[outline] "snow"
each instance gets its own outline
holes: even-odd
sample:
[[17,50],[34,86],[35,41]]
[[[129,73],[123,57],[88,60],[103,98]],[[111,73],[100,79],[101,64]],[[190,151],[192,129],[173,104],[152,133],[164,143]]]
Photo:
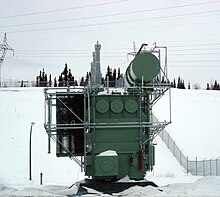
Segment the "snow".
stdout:
[[[0,196],[66,196],[76,194],[78,187],[78,182],[84,178],[84,174],[82,174],[78,165],[68,158],[57,158],[55,155],[55,145],[52,141],[52,153],[47,155],[47,135],[43,127],[44,121],[44,96],[42,88],[0,88],[0,124],[1,143],[0,154]],[[178,90],[174,89],[172,92],[172,123],[166,129],[176,141],[176,142],[189,156],[211,157],[220,155],[220,151],[218,142],[219,134],[217,125],[218,121],[219,103],[220,92],[215,91],[185,90]],[[153,172],[147,174],[146,179],[155,182],[160,188],[146,187],[133,187],[118,194],[113,194],[113,196],[220,196],[220,177],[196,177],[186,173],[166,147],[160,138],[156,137],[156,163]],[[164,120],[166,116],[164,104],[166,101],[166,95],[155,106],[154,113],[160,120]],[[35,122],[32,132],[32,181],[29,180],[29,139],[31,122]],[[40,173],[43,172],[43,185],[40,185]],[[100,196],[111,196],[106,194],[97,194]],[[98,196],[94,194],[85,196]],[[126,176],[124,180],[129,180]]]
[[[195,158],[196,156],[201,160],[205,158],[207,159],[216,158],[220,155],[220,148],[219,141],[220,137],[219,126],[220,99],[220,91],[191,90],[172,89],[171,97],[172,105],[172,124],[168,125],[166,129],[179,147],[183,150],[184,154],[190,158]],[[157,118],[162,121],[162,120],[167,119],[168,114],[165,112],[169,111],[164,103],[168,101],[168,93],[154,106],[154,113]]]
[[98,93],[98,95],[111,95],[116,93],[120,94],[124,94],[127,93],[126,88],[116,88],[108,87],[110,88],[105,88],[104,91]]
[[101,153],[98,155],[96,156],[117,156],[119,155],[115,152],[117,151],[112,150],[109,150],[105,151]]

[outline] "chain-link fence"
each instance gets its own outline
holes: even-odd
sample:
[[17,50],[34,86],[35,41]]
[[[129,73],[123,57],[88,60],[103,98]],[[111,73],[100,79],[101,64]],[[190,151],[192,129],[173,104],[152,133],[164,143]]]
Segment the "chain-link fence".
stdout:
[[196,157],[193,159],[189,158],[189,157],[184,155],[183,152],[177,145],[166,130],[162,130],[159,134],[163,141],[164,142],[183,168],[188,172],[186,173],[191,173],[192,175],[205,176],[220,176],[220,157],[216,158],[200,160]]
[[183,152],[183,150],[180,150],[180,149],[175,142],[171,137],[166,130],[162,130],[159,135],[172,153],[178,161],[182,167],[183,166],[186,170],[188,174],[189,171],[192,175],[205,176],[220,176],[220,159],[218,158],[206,159],[202,160],[198,160],[197,156],[193,159],[189,159],[189,157],[184,155]]
[[6,81],[2,81],[0,85],[0,87],[4,88],[13,87],[35,87],[35,82],[33,81],[19,81],[10,80]]

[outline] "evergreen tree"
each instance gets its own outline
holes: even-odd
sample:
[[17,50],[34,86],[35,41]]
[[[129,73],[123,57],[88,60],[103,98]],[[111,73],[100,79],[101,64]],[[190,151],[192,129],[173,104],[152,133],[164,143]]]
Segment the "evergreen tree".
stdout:
[[43,67],[42,78],[42,82],[45,78],[45,72]]
[[[36,82],[35,86],[38,87],[46,87],[48,85],[48,81],[47,74],[44,69],[43,67],[43,71],[40,70],[39,76],[36,77]],[[51,79],[51,74],[50,76],[50,81]],[[52,82],[51,83],[52,85]]]
[[185,85],[184,80],[183,80],[179,77],[178,76],[178,81],[177,88],[181,89],[185,89]]
[[62,75],[63,74],[59,75],[58,82],[58,87],[60,87],[64,86]]
[[191,89],[190,82],[188,84],[188,89]]
[[21,87],[24,87],[24,81],[22,79],[21,84],[20,88]]
[[210,90],[211,89],[209,83],[207,83],[207,85],[206,90]]
[[63,86],[67,86],[68,84],[68,67],[66,62],[65,65],[63,72],[61,74],[63,77],[63,84],[64,82]]
[[51,87],[52,85],[52,83],[51,74],[49,75],[49,79],[48,86]]
[[109,65],[107,68],[107,71],[105,80],[107,81],[107,78],[110,82],[112,79],[112,70]]
[[44,75],[43,83],[43,87],[46,87],[47,85],[47,74]]
[[39,87],[42,87],[43,78],[42,75],[42,71],[40,69],[39,82]]
[[120,69],[119,67],[118,70],[117,80],[121,78]]
[[[69,85],[74,84],[73,75],[72,77],[71,69],[69,69],[68,72],[68,78],[67,79],[69,83]],[[73,81],[72,82],[72,80],[73,80]]]
[[35,86],[38,87],[39,87],[39,76],[36,77],[36,82]]
[[112,80],[115,81],[116,79],[116,77],[117,73],[115,68],[113,71]]
[[219,83],[218,85],[217,80],[215,80],[213,88],[213,90],[219,90]]
[[116,74],[115,72],[113,77],[112,70],[109,65],[107,68],[107,71],[105,79],[106,83],[108,81],[109,82],[109,86],[112,87],[114,87],[115,83],[114,78],[116,78]]
[[85,86],[84,77],[82,77],[80,81],[80,86]]
[[64,86],[74,86],[76,83],[77,85],[77,83],[74,78],[74,76],[71,71],[71,69],[68,69],[68,66],[66,62],[65,65],[63,72],[61,72],[61,74],[59,76],[58,81],[58,85],[59,87]]
[[112,77],[111,86],[111,87],[115,87],[116,85],[116,79],[117,73],[115,68],[113,71]]
[[176,82],[174,77],[173,86],[175,89],[176,87]]
[[55,76],[54,81],[54,87],[57,87],[57,81]]
[[84,85],[85,85],[85,86],[89,84],[90,76],[91,75],[87,72]]
[[74,82],[74,86],[78,86],[78,83],[76,79]]

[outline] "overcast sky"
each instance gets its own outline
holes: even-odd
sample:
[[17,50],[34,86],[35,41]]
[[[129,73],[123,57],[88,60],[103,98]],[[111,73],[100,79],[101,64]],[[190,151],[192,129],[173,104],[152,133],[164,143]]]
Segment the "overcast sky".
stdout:
[[2,42],[5,31],[7,34],[7,42],[14,50],[16,54],[12,58],[12,53],[8,51],[2,67],[2,80],[35,80],[40,70],[44,68],[47,74],[52,74],[52,78],[57,77],[63,69],[66,62],[78,80],[90,70],[90,63],[92,60],[92,52],[97,41],[102,45],[101,54],[101,64],[102,72],[105,73],[108,65],[114,68],[120,67],[123,73],[128,65],[127,53],[133,51],[133,41],[138,49],[142,43],[147,43],[151,46],[155,41],[159,46],[168,46],[168,77],[172,80],[180,75],[185,81],[185,83],[191,82],[191,84],[199,83],[203,88],[207,82],[212,82],[216,79],[220,82],[220,1],[210,0],[159,0],[155,1],[139,0],[37,0],[0,0],[0,42]]

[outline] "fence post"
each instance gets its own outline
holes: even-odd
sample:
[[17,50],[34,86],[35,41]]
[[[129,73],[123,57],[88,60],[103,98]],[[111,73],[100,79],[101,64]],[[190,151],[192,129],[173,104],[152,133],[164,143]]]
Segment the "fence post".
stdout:
[[43,183],[43,173],[41,171],[40,176],[40,185],[44,184]]
[[211,172],[211,165],[212,157],[210,160],[210,177],[212,173]]
[[187,175],[189,171],[188,166],[188,155],[187,158]]
[[198,175],[197,172],[197,156],[196,159],[196,177]]

